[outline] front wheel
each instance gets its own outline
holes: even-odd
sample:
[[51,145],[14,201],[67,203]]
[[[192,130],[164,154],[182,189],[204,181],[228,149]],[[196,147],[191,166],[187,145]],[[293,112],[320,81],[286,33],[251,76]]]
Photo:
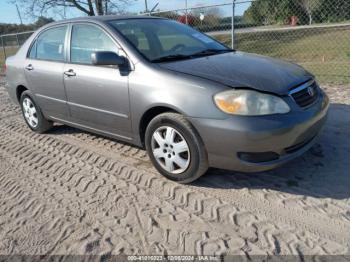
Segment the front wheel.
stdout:
[[208,163],[206,151],[202,141],[196,131],[186,119],[182,115],[174,113],[165,113],[157,116],[150,122],[146,130],[146,135],[145,139],[147,151],[153,164],[161,174],[171,180],[181,183],[189,183],[197,179],[207,171],[208,167]]
[[33,100],[29,91],[24,91],[21,96],[20,103],[22,111],[23,116],[26,122],[30,129],[38,133],[43,133],[50,129],[51,128],[53,124],[49,121],[45,119],[40,109]]

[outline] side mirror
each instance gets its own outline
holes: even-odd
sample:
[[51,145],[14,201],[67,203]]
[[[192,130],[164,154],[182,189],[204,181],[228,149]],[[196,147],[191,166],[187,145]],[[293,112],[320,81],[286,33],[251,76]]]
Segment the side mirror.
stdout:
[[114,65],[121,66],[125,64],[126,64],[127,61],[125,57],[120,56],[113,52],[107,51],[99,51],[91,54],[91,59],[93,64],[96,65]]

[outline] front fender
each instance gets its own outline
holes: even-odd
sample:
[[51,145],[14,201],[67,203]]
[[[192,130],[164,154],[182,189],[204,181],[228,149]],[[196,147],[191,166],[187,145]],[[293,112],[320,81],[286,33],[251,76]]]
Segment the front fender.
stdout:
[[[222,119],[227,118],[227,115],[220,111],[214,104],[213,97],[217,92],[229,89],[226,86],[197,77],[190,76],[185,74],[169,71],[156,66],[152,67],[138,64],[135,69],[129,76],[129,87],[131,119],[134,134],[140,133],[139,127],[141,119],[145,112],[155,107],[165,107],[180,113],[186,117],[197,118],[207,118]],[[135,141],[138,138],[135,136]]]

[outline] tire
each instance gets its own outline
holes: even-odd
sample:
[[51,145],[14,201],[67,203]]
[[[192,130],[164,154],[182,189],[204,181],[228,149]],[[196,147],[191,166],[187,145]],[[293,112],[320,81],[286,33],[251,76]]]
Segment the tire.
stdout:
[[182,115],[175,113],[163,113],[152,119],[146,130],[145,139],[146,149],[151,160],[156,169],[164,176],[169,179],[181,183],[189,183],[197,179],[207,171],[208,167],[208,160],[205,147],[199,135],[189,122]]
[[20,101],[20,105],[22,110],[22,114],[26,123],[31,130],[38,133],[43,133],[47,131],[52,128],[53,124],[51,121],[49,121],[44,117],[40,108],[35,102],[32,97],[30,92],[28,91],[24,91],[21,96]]

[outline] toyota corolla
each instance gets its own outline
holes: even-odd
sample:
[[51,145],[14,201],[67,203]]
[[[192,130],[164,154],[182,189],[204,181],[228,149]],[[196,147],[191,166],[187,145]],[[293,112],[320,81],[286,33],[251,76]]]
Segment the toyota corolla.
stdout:
[[298,65],[254,54],[250,54],[232,50],[214,39],[187,26],[167,19],[151,17],[130,17],[103,16],[66,20],[47,25],[33,34],[13,57],[6,60],[7,89],[12,99],[21,105],[24,119],[31,130],[41,133],[46,132],[57,122],[130,143],[140,147],[145,147],[153,164],[160,173],[169,179],[183,183],[188,183],[200,177],[210,167],[234,170],[242,172],[254,172],[272,169],[302,154],[311,147],[325,122],[329,103],[326,95],[321,89],[312,75]]

